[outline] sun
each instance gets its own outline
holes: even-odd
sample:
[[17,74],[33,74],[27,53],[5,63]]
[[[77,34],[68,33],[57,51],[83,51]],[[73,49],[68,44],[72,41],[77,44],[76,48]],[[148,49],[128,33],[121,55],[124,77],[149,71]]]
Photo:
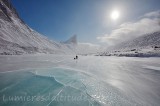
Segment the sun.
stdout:
[[117,20],[119,18],[120,14],[121,13],[117,10],[114,10],[113,12],[112,10],[111,17],[112,20]]

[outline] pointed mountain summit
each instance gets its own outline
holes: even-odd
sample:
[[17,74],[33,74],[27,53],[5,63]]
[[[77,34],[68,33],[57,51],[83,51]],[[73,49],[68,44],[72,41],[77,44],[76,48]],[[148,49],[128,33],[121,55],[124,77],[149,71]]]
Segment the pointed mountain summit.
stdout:
[[71,38],[64,42],[64,43],[69,44],[77,44],[77,35],[73,35]]

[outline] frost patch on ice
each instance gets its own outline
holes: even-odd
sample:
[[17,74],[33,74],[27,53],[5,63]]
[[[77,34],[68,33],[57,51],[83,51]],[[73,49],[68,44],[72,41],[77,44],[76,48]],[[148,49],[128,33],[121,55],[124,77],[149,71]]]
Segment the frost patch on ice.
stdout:
[[160,71],[160,67],[154,66],[144,66],[145,69],[155,70]]

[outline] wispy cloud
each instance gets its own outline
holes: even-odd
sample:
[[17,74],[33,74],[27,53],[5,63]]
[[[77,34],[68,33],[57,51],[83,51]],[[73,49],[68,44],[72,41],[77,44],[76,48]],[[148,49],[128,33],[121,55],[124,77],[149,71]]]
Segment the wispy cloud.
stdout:
[[94,48],[95,47],[99,47],[101,45],[89,43],[78,43],[78,45],[84,46],[93,47]]
[[98,49],[99,51],[100,45],[96,44],[88,43],[78,43],[78,50],[80,50],[76,52],[85,53],[83,54],[88,53],[93,53],[97,52]]
[[154,17],[159,18],[160,18],[160,10],[156,11],[155,11],[148,13],[145,14],[144,17],[147,17],[152,18],[150,17],[156,18]]
[[108,34],[101,36],[97,37],[97,39],[110,45],[113,45],[120,42],[131,39],[135,38],[144,34],[153,32],[158,31],[160,30],[160,9],[159,11],[155,11],[145,14],[136,22],[129,22],[121,24],[117,29],[111,30],[113,31],[109,34]]

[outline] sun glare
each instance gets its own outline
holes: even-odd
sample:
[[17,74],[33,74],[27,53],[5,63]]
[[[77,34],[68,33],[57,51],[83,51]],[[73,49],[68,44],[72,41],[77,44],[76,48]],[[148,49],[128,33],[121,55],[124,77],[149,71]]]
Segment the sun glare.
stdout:
[[111,13],[111,19],[113,20],[117,20],[118,19],[120,15],[119,11],[115,10]]

